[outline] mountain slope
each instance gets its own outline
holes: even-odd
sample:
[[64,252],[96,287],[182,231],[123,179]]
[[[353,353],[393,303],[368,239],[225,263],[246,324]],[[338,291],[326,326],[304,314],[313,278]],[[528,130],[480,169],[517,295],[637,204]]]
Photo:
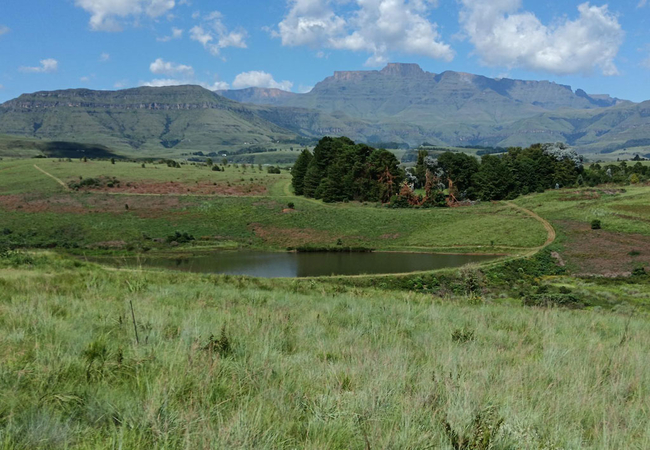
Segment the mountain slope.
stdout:
[[256,88],[242,91],[221,91],[222,95],[235,100],[254,103],[301,107],[331,113],[339,111],[356,118],[378,121],[392,119],[430,126],[432,121],[465,122],[470,118],[474,125],[481,124],[497,125],[547,112],[565,108],[580,109],[589,109],[614,106],[625,102],[605,96],[591,97],[580,89],[574,93],[570,87],[546,81],[526,81],[506,79],[493,79],[477,75],[449,71],[438,74],[426,73],[417,64],[388,64],[383,70],[338,72],[319,83],[307,94],[282,93],[282,91]]
[[100,143],[109,147],[129,151],[136,151],[140,154],[187,150],[212,149],[236,145],[267,144],[279,140],[294,140],[297,134],[265,120],[257,111],[266,109],[255,106],[248,106],[226,99],[198,86],[176,86],[160,88],[144,87],[119,91],[66,90],[23,95],[0,106],[0,133],[48,139],[54,139],[87,143]]
[[252,147],[272,148],[325,135],[345,135],[355,140],[369,143],[392,142],[414,146],[426,142],[436,145],[469,146],[525,146],[539,142],[565,142],[584,152],[609,152],[631,147],[650,152],[650,102],[636,104],[602,95],[593,95],[551,82],[492,79],[477,75],[453,72],[431,74],[412,64],[390,64],[381,71],[338,72],[319,83],[307,94],[298,94],[272,89],[253,88],[215,93],[198,86],[144,87],[119,91],[95,91],[80,89],[25,94],[0,106],[0,133],[39,139],[102,145],[125,154],[145,156],[172,155],[196,151],[240,150]]

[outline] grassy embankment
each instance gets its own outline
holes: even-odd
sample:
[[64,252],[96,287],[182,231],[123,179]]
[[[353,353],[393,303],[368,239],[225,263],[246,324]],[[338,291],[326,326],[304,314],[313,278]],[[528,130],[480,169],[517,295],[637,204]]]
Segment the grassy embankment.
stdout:
[[[249,166],[245,171],[241,168],[228,167],[225,172],[215,172],[201,166],[183,165],[180,169],[157,165],[116,162],[61,162],[54,160],[1,160],[0,201],[3,228],[8,228],[13,234],[0,237],[28,247],[69,247],[158,248],[151,240],[162,239],[176,231],[186,232],[196,237],[195,248],[246,246],[260,248],[279,249],[304,245],[335,246],[339,240],[346,246],[356,246],[387,250],[467,252],[523,253],[544,243],[547,233],[541,224],[526,214],[502,203],[486,204],[471,208],[424,210],[391,210],[372,204],[363,205],[356,203],[332,205],[291,195],[289,174],[273,175]],[[114,177],[120,181],[120,187],[86,190],[71,192],[37,169],[34,164],[65,183],[83,178]],[[295,204],[295,210],[288,210],[289,201]]]

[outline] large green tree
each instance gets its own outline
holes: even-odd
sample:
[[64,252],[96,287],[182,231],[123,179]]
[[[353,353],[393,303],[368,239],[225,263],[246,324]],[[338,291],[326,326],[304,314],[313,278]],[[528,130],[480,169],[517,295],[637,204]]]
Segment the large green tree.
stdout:
[[[351,140],[345,137],[335,138],[327,137],[322,139],[314,149],[313,157],[307,162],[308,156],[302,157],[300,164],[296,163],[293,170],[295,172],[293,180],[296,194],[321,199],[327,202],[336,202],[349,200],[370,201],[388,201],[389,196],[399,191],[399,185],[404,178],[404,172],[399,166],[399,162],[392,153],[382,149],[378,150],[364,144],[356,144]],[[306,164],[305,176],[301,174]]]
[[307,171],[309,164],[312,160],[313,156],[309,150],[303,150],[303,151],[298,158],[291,171],[292,177],[292,184],[296,195],[303,195],[304,191],[304,181]]

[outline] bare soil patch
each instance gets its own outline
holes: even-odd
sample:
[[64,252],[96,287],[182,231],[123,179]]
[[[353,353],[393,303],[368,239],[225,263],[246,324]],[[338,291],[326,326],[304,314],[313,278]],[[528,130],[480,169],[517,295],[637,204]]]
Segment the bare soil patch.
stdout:
[[585,275],[624,276],[631,274],[632,270],[639,266],[650,267],[650,236],[612,232],[604,230],[592,230],[590,224],[572,221],[558,221],[557,224],[561,227],[568,237],[565,249],[561,252],[561,256],[573,270],[576,274]]

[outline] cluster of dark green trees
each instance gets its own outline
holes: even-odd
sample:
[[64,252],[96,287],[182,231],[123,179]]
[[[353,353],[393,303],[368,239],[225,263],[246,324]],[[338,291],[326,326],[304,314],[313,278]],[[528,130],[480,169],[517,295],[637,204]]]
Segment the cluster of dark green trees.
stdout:
[[473,156],[462,153],[444,153],[436,159],[428,158],[425,151],[420,153],[416,167],[412,171],[415,178],[414,183],[416,188],[424,186],[427,173],[438,181],[440,189],[453,189],[453,193],[459,200],[464,199],[473,200],[478,199],[483,201],[510,199],[533,192],[540,192],[557,187],[566,187],[580,184],[581,177],[585,172],[581,158],[572,150],[561,144],[537,144],[527,148],[510,148],[506,153],[499,155],[485,154],[480,161]]
[[325,137],[315,146],[313,154],[306,149],[302,152],[292,169],[292,182],[295,194],[307,197],[321,199],[326,202],[335,202],[355,200],[362,201],[379,201],[386,202],[397,192],[405,176],[394,154],[386,150],[373,148],[364,144],[356,144],[348,138],[344,137],[337,138]]
[[534,192],[542,192],[549,189],[579,186],[594,186],[606,183],[636,183],[650,179],[650,168],[638,162],[605,165],[595,164],[588,168],[584,167],[582,158],[563,144],[537,144],[527,148],[511,148],[499,155],[485,154],[480,160],[473,156],[458,152],[445,152],[432,159],[426,150],[419,150],[416,167],[404,171],[392,153],[382,149],[377,150],[364,144],[356,144],[346,137],[334,138],[322,138],[312,153],[307,150],[303,151],[292,169],[293,185],[296,194],[332,202],[353,200],[390,202],[395,207],[418,206],[424,207],[443,206],[462,200],[480,200],[485,201],[511,199]]

